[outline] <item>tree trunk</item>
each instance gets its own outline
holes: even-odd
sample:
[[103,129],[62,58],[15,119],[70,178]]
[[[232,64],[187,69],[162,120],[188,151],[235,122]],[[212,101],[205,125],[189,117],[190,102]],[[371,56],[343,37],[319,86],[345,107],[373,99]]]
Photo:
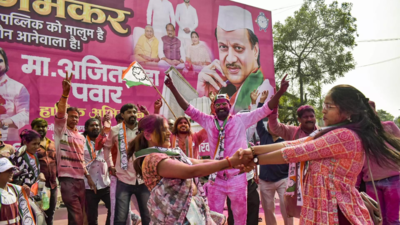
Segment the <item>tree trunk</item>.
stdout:
[[304,103],[304,91],[303,82],[300,64],[302,63],[298,62],[298,64],[297,73],[299,78],[300,94],[300,105],[303,105]]

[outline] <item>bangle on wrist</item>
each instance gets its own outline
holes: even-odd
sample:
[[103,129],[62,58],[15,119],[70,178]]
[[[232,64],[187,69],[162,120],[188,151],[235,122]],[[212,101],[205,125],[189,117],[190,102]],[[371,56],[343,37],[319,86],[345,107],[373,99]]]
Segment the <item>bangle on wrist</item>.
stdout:
[[63,98],[68,98],[70,96],[68,95],[62,95]]
[[227,161],[229,165],[229,168],[232,168],[232,165],[228,156],[224,158],[227,160]]
[[255,151],[253,146],[250,146],[250,148],[252,152],[253,158],[255,155]]

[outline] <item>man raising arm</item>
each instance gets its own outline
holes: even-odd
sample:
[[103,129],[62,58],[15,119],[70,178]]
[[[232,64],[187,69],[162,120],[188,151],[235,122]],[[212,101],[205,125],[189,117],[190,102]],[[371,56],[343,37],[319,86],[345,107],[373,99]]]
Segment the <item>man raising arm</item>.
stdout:
[[54,133],[56,148],[56,152],[58,176],[59,183],[60,183],[62,199],[67,208],[68,214],[68,224],[83,225],[84,220],[85,192],[85,188],[84,177],[86,176],[90,188],[96,192],[96,187],[93,181],[85,167],[84,160],[84,149],[85,139],[82,134],[79,133],[76,127],[79,121],[79,110],[75,107],[69,107],[67,110],[67,101],[70,93],[72,74],[69,78],[66,72],[66,76],[62,83],[63,93],[61,98],[57,105],[58,111],[55,118]]
[[[247,148],[246,130],[253,124],[269,114],[273,111],[267,105],[254,111],[247,113],[232,115],[230,113],[231,105],[229,99],[226,94],[216,96],[214,103],[214,107],[216,116],[205,114],[196,109],[187,102],[172,83],[172,79],[168,76],[165,82],[166,86],[171,90],[181,108],[195,121],[201,125],[207,132],[208,139],[210,146],[211,159],[220,160],[233,155],[239,148]],[[231,203],[235,224],[246,224],[247,214],[247,183],[246,174],[241,174],[238,169],[228,169],[210,175],[210,184],[208,187],[208,195],[209,205],[211,210],[222,214],[224,206],[227,196],[231,201]],[[272,104],[276,104],[280,97],[286,90],[289,84],[284,78],[281,84],[281,90],[271,100]]]

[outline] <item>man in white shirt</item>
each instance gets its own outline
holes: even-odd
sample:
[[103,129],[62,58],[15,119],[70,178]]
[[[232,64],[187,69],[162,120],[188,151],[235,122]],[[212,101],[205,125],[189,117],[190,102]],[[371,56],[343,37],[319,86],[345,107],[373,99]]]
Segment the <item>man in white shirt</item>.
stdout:
[[[122,123],[111,128],[110,134],[104,146],[105,159],[111,174],[116,176],[118,180],[117,183],[115,200],[115,208],[114,225],[125,225],[128,215],[131,196],[135,195],[137,200],[143,225],[148,225],[150,222],[150,218],[147,204],[150,193],[148,189],[141,178],[137,176],[133,164],[133,158],[128,159],[127,154],[128,144],[136,137],[137,129],[137,107],[132,104],[126,104],[121,107],[120,113],[124,120]],[[114,144],[116,144],[118,149],[117,154],[116,164],[112,163],[111,149]]]
[[190,5],[190,0],[184,0],[184,3],[178,4],[176,10],[175,18],[177,23],[178,23],[179,27],[178,37],[184,39],[189,39],[190,41],[190,36],[191,32],[195,30],[198,26],[198,18],[196,9]]
[[157,39],[166,34],[165,26],[169,23],[173,24],[175,27],[175,19],[173,7],[171,3],[167,0],[150,0],[148,5],[147,12],[147,23],[148,25],[152,25]]
[[106,222],[106,225],[110,225],[110,180],[107,163],[106,163],[103,149],[96,149],[96,141],[99,136],[100,132],[100,121],[95,118],[91,118],[85,122],[85,129],[84,134],[86,141],[84,148],[84,158],[86,167],[97,189],[92,190],[88,183],[86,178],[84,179],[85,183],[86,195],[86,212],[88,220],[88,225],[98,225],[98,205],[101,199],[105,204],[105,205],[108,210]]
[[12,79],[5,74],[9,69],[8,59],[6,54],[4,50],[0,47],[0,129],[3,136],[2,139],[4,141],[19,141],[20,139],[18,130],[23,127],[29,123],[29,106],[30,96],[28,91],[24,85]]

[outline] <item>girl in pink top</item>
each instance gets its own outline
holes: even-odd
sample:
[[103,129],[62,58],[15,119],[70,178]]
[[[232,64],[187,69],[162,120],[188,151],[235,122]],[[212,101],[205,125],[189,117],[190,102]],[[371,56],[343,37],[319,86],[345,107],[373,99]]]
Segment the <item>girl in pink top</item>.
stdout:
[[[368,99],[357,89],[348,85],[338,85],[331,89],[325,99],[323,107],[324,121],[327,127],[318,131],[313,138],[305,138],[293,141],[261,146],[243,150],[241,154],[253,155],[254,161],[260,164],[278,164],[309,161],[308,170],[304,178],[302,194],[303,202],[299,224],[373,224],[368,211],[359,193],[355,187],[356,180],[363,166],[366,155],[376,158],[381,164],[392,165],[398,170],[400,166],[400,140],[386,133],[379,118],[368,104]],[[385,142],[393,146],[393,151],[386,146]]]

